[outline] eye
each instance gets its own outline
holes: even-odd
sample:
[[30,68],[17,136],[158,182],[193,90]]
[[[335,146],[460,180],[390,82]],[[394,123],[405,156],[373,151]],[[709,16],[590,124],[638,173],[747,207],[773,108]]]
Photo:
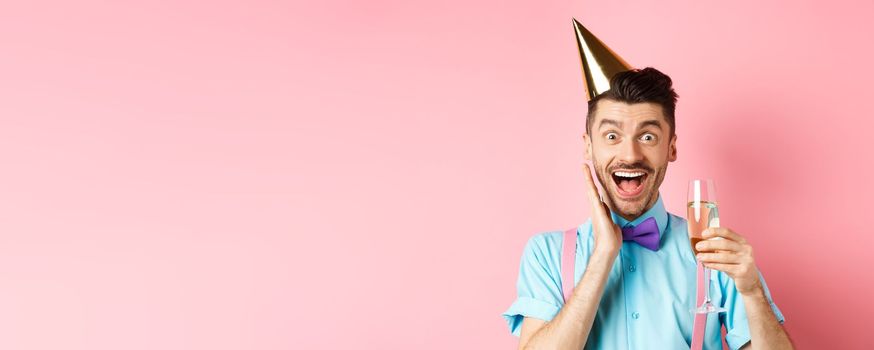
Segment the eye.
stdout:
[[613,140],[617,139],[618,135],[615,133],[611,132],[607,134],[606,137],[609,140]]
[[655,135],[648,133],[641,136],[641,140],[646,141],[654,141],[655,139]]

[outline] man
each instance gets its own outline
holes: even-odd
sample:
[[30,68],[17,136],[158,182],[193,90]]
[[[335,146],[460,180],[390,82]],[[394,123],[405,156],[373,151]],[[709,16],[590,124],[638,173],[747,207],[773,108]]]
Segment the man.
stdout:
[[[727,228],[711,228],[705,232],[705,238],[722,237],[722,240],[707,240],[697,243],[697,249],[704,252],[695,257],[689,242],[685,218],[666,212],[659,190],[669,163],[677,159],[674,113],[677,97],[670,78],[654,68],[620,70],[617,74],[603,68],[600,72],[609,75],[609,86],[596,87],[592,62],[587,62],[585,57],[613,56],[613,67],[628,68],[624,62],[574,20],[590,97],[584,141],[586,159],[591,161],[604,193],[599,193],[587,164],[583,167],[589,199],[592,205],[592,217],[577,228],[574,289],[566,303],[562,298],[560,256],[563,232],[544,232],[529,239],[523,253],[517,285],[519,296],[504,314],[512,333],[520,337],[519,347],[529,349],[679,349],[690,348],[694,316],[689,310],[695,306],[696,259],[714,270],[710,283],[714,303],[727,309],[725,313],[708,313],[703,345],[705,349],[722,349],[720,327],[727,329],[726,342],[731,349],[793,349],[792,345],[781,325],[784,320],[755,264],[752,248],[742,235]],[[623,238],[622,228],[635,226],[649,218],[655,218],[659,230],[658,247],[647,247]],[[601,69],[607,61],[598,59]],[[591,52],[591,45],[602,45]]]

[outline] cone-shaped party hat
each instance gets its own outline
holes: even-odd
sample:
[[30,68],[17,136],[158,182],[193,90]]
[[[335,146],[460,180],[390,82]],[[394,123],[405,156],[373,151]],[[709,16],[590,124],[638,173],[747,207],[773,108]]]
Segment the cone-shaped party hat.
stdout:
[[596,37],[574,18],[573,23],[580,54],[582,64],[584,84],[586,91],[587,102],[610,88],[609,81],[615,74],[634,69],[631,66]]

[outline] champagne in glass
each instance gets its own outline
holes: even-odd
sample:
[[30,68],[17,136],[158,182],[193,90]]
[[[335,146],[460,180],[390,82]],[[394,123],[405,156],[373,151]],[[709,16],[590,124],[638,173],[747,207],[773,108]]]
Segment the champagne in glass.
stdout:
[[[703,240],[702,232],[709,227],[719,227],[719,220],[714,181],[710,179],[693,179],[689,181],[687,216],[688,232],[693,251],[697,254],[700,253],[695,247],[697,243]],[[724,312],[728,310],[712,303],[709,292],[710,286],[710,269],[704,266],[704,293],[705,299],[701,305],[691,311],[698,313],[705,313]]]

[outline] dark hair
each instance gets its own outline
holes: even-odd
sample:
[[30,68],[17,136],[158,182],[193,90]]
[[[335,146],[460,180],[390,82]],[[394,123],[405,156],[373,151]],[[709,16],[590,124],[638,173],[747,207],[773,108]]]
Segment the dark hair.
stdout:
[[630,103],[640,103],[651,102],[660,105],[670,129],[669,135],[673,136],[675,132],[675,109],[678,96],[672,87],[672,81],[670,77],[652,67],[647,67],[643,69],[635,69],[616,74],[610,80],[610,89],[598,95],[588,102],[588,111],[586,123],[586,132],[591,135],[592,120],[595,113],[598,101],[602,99],[607,99],[618,102]]

